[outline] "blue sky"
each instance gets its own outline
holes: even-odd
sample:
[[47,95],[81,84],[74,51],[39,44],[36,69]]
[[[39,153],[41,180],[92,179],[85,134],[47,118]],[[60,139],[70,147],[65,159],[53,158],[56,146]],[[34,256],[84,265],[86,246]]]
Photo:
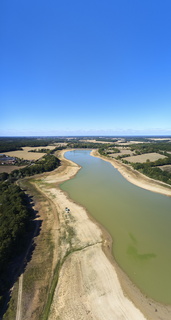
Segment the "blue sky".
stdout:
[[48,0],[0,0],[0,26],[1,36],[0,65],[0,106],[1,110],[0,125],[0,135],[25,135],[129,135],[171,135],[171,18],[171,0],[165,0],[81,0]]

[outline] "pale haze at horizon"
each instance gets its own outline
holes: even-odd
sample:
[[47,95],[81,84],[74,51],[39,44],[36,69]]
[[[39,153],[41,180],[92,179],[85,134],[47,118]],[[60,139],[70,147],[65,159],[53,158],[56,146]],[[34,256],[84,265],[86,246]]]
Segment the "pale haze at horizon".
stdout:
[[171,135],[171,43],[170,39],[171,21],[171,1],[148,0],[140,1],[130,0],[88,1],[57,1],[53,0],[47,1],[14,1],[10,0],[0,2],[1,51],[0,56],[1,69],[0,90],[0,101],[1,109],[0,136],[35,135]]

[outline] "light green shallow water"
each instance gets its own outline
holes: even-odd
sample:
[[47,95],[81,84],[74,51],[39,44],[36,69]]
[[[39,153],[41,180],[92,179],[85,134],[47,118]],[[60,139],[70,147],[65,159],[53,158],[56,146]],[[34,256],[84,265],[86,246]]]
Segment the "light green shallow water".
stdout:
[[143,293],[157,301],[167,304],[171,304],[171,202],[171,198],[139,188],[125,180],[122,176],[111,164],[100,159],[90,156],[90,150],[77,150],[65,153],[65,157],[73,161],[82,166],[82,168],[73,179],[67,181],[61,184],[61,189],[66,191],[72,199],[86,207],[90,214],[108,230],[113,239],[113,254],[117,262],[128,275],[133,282],[140,288]]

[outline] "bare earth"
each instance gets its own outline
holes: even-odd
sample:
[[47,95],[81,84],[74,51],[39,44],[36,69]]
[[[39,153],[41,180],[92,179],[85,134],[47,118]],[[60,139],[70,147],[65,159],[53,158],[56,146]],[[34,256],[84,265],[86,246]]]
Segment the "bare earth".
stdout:
[[26,166],[22,166],[8,165],[1,165],[0,168],[0,173],[4,172],[9,173],[10,173],[14,170],[16,170],[24,168]]
[[30,152],[32,151],[42,149],[48,149],[52,150],[58,145],[53,145],[55,146],[48,146],[32,147],[24,147],[22,148],[23,150],[12,151],[6,152],[4,154],[11,157],[17,157],[21,159],[23,158],[25,160],[37,160],[39,159],[47,153],[40,153]]
[[158,181],[155,180],[148,177],[133,169],[133,168],[114,159],[104,157],[99,155],[99,153],[95,150],[93,150],[91,154],[91,155],[96,156],[103,159],[104,160],[110,162],[128,181],[136,185],[137,186],[147,190],[155,192],[169,196],[171,196],[171,187],[165,183]]
[[145,153],[147,154],[138,155],[127,157],[124,159],[130,162],[137,163],[143,163],[147,161],[148,160],[150,160],[152,162],[157,160],[160,159],[166,158],[165,156],[157,153]]
[[11,157],[15,157],[26,160],[37,160],[39,159],[47,153],[39,153],[33,152],[29,152],[25,150],[16,150],[18,151],[13,151],[5,152],[4,154]]
[[[53,204],[54,211],[58,212],[58,226],[54,240],[54,255],[60,260],[59,279],[54,294],[49,315],[48,320],[93,320],[167,320],[171,319],[171,306],[163,306],[145,297],[134,285],[123,271],[118,266],[111,253],[111,240],[110,235],[89,216],[86,209],[75,203],[58,187],[60,183],[73,177],[79,171],[79,166],[71,161],[64,159],[65,150],[58,153],[62,160],[62,166],[50,173],[47,173],[38,178],[40,189]],[[137,176],[129,167],[121,164],[117,161],[104,158],[104,160],[111,162],[128,180],[134,183],[139,181],[141,187],[149,188],[150,182],[146,183],[141,176]],[[167,190],[164,184],[160,185],[150,180],[155,192],[160,192],[171,194],[171,189]],[[92,151],[93,156],[99,156],[97,151]],[[69,213],[65,211],[66,206],[70,209]]]
[[[71,201],[59,188],[49,188],[49,195],[53,200],[57,207],[59,216],[60,230],[60,245],[62,266],[60,270],[58,283],[54,295],[48,320],[53,320],[60,319],[67,320],[99,319],[97,320],[116,319],[143,320],[147,319],[142,313],[123,292],[114,266],[107,257],[105,250],[110,255],[109,245],[110,245],[109,235],[102,231],[97,224],[92,221],[84,208]],[[69,161],[69,166],[67,166],[64,172],[54,174],[50,174],[44,178],[45,185],[63,181],[73,176],[80,168],[76,165]],[[69,214],[64,211],[67,206],[70,210]]]

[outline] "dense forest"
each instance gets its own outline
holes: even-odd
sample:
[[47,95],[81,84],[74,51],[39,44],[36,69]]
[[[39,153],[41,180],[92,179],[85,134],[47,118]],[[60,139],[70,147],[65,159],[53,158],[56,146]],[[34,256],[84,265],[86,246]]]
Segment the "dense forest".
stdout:
[[0,185],[0,310],[3,305],[6,293],[9,289],[11,285],[12,280],[10,276],[10,265],[14,258],[18,255],[22,253],[25,248],[27,241],[27,235],[31,227],[31,223],[32,217],[31,211],[28,205],[28,199],[24,192],[20,188],[20,187],[12,183],[6,182],[1,182]]

